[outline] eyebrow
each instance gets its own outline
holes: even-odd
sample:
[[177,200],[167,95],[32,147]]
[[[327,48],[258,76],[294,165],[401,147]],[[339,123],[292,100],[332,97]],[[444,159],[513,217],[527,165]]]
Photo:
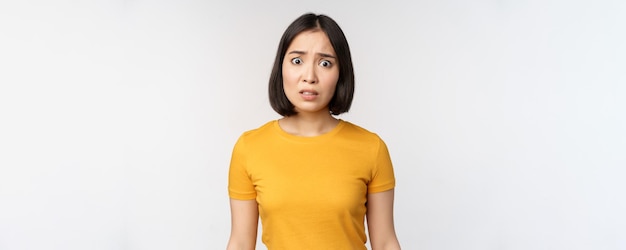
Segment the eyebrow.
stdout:
[[[317,53],[317,55],[321,55],[319,56],[324,57],[336,59],[336,56],[332,55],[333,54],[321,53]],[[293,51],[291,51],[287,54],[296,54],[303,55],[307,53],[303,51],[299,51],[295,50]]]

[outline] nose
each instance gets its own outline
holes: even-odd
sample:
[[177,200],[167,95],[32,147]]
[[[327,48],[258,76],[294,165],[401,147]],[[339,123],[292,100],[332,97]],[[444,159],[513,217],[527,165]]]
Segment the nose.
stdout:
[[315,64],[311,65],[313,66],[305,67],[302,78],[303,82],[311,84],[314,84],[318,82],[315,66]]

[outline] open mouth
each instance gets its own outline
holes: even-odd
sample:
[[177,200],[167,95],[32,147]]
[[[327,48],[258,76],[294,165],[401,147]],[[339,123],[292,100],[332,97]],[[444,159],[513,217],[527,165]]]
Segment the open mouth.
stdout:
[[306,101],[313,101],[317,98],[318,94],[319,93],[313,90],[303,90],[299,92],[300,96]]
[[299,92],[300,94],[310,96],[314,96],[319,94],[316,91],[312,90],[303,90]]

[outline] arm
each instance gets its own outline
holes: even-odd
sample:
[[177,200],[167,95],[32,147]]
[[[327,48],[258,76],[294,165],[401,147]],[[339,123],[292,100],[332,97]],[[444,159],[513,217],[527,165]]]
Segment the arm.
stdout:
[[393,212],[394,189],[386,191],[368,194],[367,201],[367,220],[368,228],[372,250],[399,250],[400,246],[394,229]]
[[230,199],[231,217],[231,232],[229,241],[227,246],[227,250],[254,250],[256,246],[257,231],[258,225],[258,206],[256,200],[240,200]]

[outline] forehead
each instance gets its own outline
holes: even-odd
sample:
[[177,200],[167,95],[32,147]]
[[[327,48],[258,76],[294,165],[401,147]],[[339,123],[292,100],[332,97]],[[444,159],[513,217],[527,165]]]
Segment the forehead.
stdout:
[[321,52],[325,53],[334,54],[334,50],[326,33],[320,30],[308,30],[300,33],[294,37],[287,50],[287,53],[294,50],[306,52],[310,51],[315,52]]

